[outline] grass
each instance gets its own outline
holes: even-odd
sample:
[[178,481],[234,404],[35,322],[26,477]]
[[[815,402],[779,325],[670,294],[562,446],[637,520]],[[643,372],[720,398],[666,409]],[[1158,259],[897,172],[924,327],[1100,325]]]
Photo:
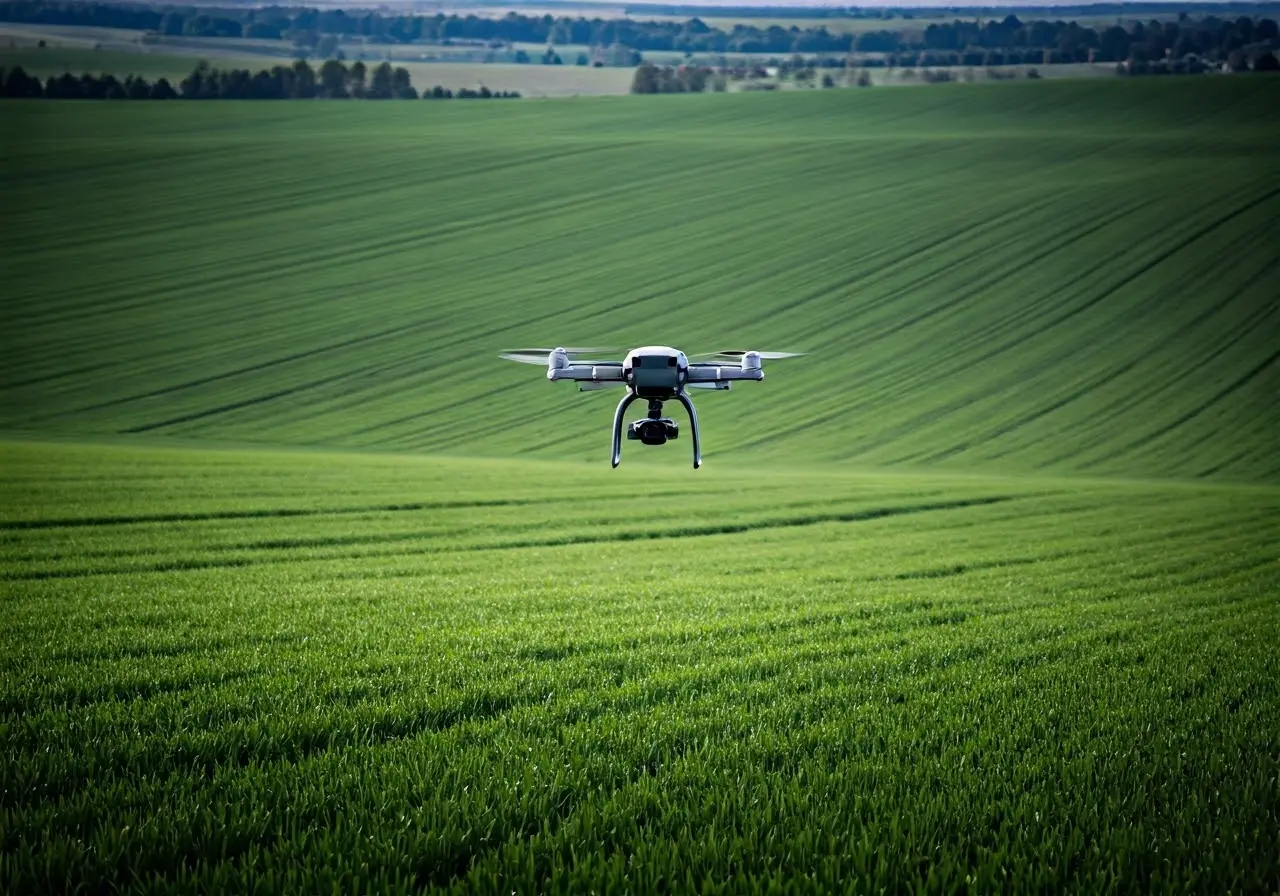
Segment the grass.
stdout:
[[954,477],[702,471],[709,474],[513,461],[8,444],[0,533],[6,595],[0,633],[6,762],[0,772],[3,884],[10,893],[123,883],[138,888],[454,890],[460,892],[607,889],[903,889],[1109,889],[1266,891],[1276,884],[1277,660],[1278,490]]
[[[498,891],[1272,891],[1280,887],[1280,611],[1280,486],[1277,462],[1278,82],[1264,77],[941,86],[915,89],[499,103],[10,103],[0,171],[6,195],[0,326],[0,891]],[[729,395],[698,396],[707,465],[691,471],[686,438],[660,450],[628,444],[619,470],[605,462],[611,397],[551,387],[538,369],[498,362],[500,348],[553,343],[810,349]]]
[[1276,482],[1274,397],[1280,390],[1274,281],[1280,258],[1280,171],[1273,153],[1280,81],[1261,78],[957,86],[885,91],[578,100],[497,110],[475,104],[102,105],[10,104],[5,113],[24,141],[8,144],[1,169],[11,207],[0,247],[8,263],[0,320],[14,347],[0,358],[0,429],[69,435],[113,435],[593,460],[601,458],[611,399],[549,386],[537,371],[496,361],[508,345],[673,343],[691,352],[752,345],[814,353],[768,369],[765,384],[701,399],[708,462],[804,463]]

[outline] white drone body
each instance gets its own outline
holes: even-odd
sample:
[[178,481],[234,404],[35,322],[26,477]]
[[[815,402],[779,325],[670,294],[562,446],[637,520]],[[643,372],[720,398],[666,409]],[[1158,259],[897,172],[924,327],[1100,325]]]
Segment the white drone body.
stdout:
[[578,383],[581,392],[618,386],[627,389],[616,409],[613,424],[612,465],[616,468],[621,460],[622,426],[626,408],[635,400],[643,398],[649,401],[648,417],[629,424],[626,437],[650,445],[659,445],[678,436],[678,424],[661,414],[663,401],[674,399],[680,402],[689,415],[692,433],[694,469],[701,467],[700,438],[696,412],[687,394],[687,389],[729,390],[733,381],[759,381],[763,379],[762,360],[795,357],[796,352],[724,351],[694,357],[713,357],[721,360],[691,362],[683,351],[667,346],[646,346],[630,350],[622,361],[578,360],[579,355],[601,353],[606,350],[581,348],[525,349],[502,353],[501,357],[523,363],[546,364],[548,381],[570,380]]

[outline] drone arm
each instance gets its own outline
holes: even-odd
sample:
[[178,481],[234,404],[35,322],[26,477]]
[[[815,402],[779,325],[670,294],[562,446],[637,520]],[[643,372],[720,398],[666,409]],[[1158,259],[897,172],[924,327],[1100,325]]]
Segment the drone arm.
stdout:
[[613,423],[611,464],[615,468],[620,464],[621,456],[622,430],[624,415],[628,406],[639,397],[635,392],[628,390],[617,406]]
[[676,397],[685,408],[690,418],[692,434],[693,462],[694,469],[698,469],[701,464],[700,443],[698,422],[696,412],[693,403],[684,392],[677,392]]
[[598,383],[617,384],[625,382],[622,366],[604,365],[571,365],[566,367],[552,367],[548,369],[547,378],[553,382],[563,380]]
[[689,365],[686,383],[699,384],[750,380],[759,381],[764,378],[763,372],[760,368],[744,369],[737,366],[719,366]]

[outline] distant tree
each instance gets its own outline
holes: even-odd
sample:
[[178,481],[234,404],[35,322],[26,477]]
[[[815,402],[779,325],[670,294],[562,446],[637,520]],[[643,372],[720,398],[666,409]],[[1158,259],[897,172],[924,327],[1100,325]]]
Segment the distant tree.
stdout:
[[653,63],[643,62],[635,70],[631,87],[631,94],[654,94],[660,92],[659,70]]
[[49,77],[46,82],[44,92],[45,97],[51,99],[80,99],[84,97],[84,92],[80,83],[80,79],[68,72],[58,77]]
[[371,99],[389,99],[393,97],[393,71],[390,63],[384,62],[373,69],[371,81],[366,95]]
[[514,55],[514,62],[520,64],[526,64],[530,63],[530,58],[527,52],[523,50],[517,50]]
[[293,74],[293,89],[290,96],[300,99],[310,99],[316,95],[316,73],[305,60],[298,60],[292,65],[291,70]]
[[144,78],[129,76],[126,80],[124,86],[125,92],[130,99],[146,99],[150,98],[152,87]]
[[364,62],[358,60],[349,68],[347,88],[350,95],[356,98],[364,98],[367,90],[366,86],[367,68]]
[[418,93],[412,86],[410,73],[403,67],[397,67],[392,71],[391,89],[393,97],[403,99],[418,99]]
[[709,68],[701,66],[682,66],[677,73],[681,92],[704,92],[711,73]]
[[182,14],[175,11],[171,11],[165,13],[161,19],[157,30],[162,34],[170,36],[177,36],[183,33],[185,18]]
[[178,98],[178,94],[166,78],[161,77],[152,86],[150,97],[152,99],[165,100]]
[[865,67],[859,71],[859,73],[857,77],[856,86],[865,88],[866,87],[872,87],[872,80],[869,72]]
[[278,40],[282,38],[281,28],[265,22],[253,22],[244,27],[242,37],[249,39],[261,39]]
[[575,65],[580,66],[588,66],[590,62],[589,57],[584,53],[579,53],[576,58]]
[[180,82],[179,88],[183,98],[192,99],[204,98],[205,92],[205,84],[210,74],[208,63],[202,60],[196,66],[190,74]]
[[338,99],[349,98],[347,87],[348,71],[341,61],[330,59],[323,63],[319,71],[319,94],[325,98]]
[[105,99],[127,99],[128,95],[123,84],[116,79],[113,75],[107,74],[100,79],[102,86],[102,94]]
[[337,35],[330,34],[322,37],[315,43],[315,53],[319,59],[330,59],[337,58],[339,51],[339,39]]
[[836,86],[834,80],[830,74],[823,74],[821,82],[823,88],[833,88]]
[[1253,71],[1258,72],[1275,72],[1280,71],[1280,62],[1274,53],[1270,52],[1264,53],[1255,60],[1253,66]]

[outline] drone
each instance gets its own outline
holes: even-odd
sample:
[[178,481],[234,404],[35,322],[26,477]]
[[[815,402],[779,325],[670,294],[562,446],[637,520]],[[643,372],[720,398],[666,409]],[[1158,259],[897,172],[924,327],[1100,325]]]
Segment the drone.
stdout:
[[628,405],[639,399],[648,399],[648,416],[628,424],[626,438],[647,445],[661,445],[678,437],[679,429],[676,421],[662,415],[663,402],[674,399],[684,407],[690,420],[694,470],[701,466],[700,436],[696,411],[686,390],[697,389],[728,391],[734,381],[759,381],[763,379],[762,361],[796,357],[804,353],[739,350],[718,351],[692,356],[711,359],[691,362],[685,352],[666,346],[647,346],[630,350],[622,361],[586,360],[584,356],[606,353],[609,349],[591,348],[518,349],[500,353],[500,357],[510,361],[547,366],[547,379],[553,382],[565,380],[578,382],[580,391],[590,391],[619,386],[626,387],[626,393],[617,406],[614,416],[612,434],[612,465],[615,469],[621,462],[623,421]]

